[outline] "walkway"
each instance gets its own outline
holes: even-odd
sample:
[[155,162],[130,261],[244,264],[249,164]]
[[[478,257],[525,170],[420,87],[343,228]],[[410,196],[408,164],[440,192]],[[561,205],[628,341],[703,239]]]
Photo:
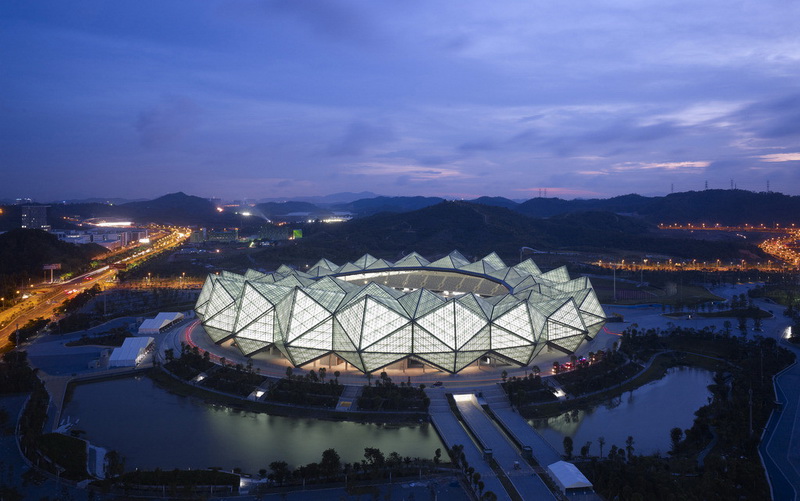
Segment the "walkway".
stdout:
[[[774,378],[777,399],[782,407],[772,412],[763,436],[759,448],[772,489],[772,499],[777,500],[797,500],[800,483],[800,433],[800,429],[797,425],[800,420],[800,362],[791,366]],[[800,358],[800,349],[786,343],[780,343],[791,350]]]
[[482,454],[464,428],[450,409],[444,390],[440,388],[425,389],[430,400],[429,413],[433,424],[446,446],[450,449],[455,445],[463,445],[466,458],[469,464],[480,474],[485,486],[484,492],[491,491],[497,495],[497,499],[505,501],[511,499],[506,492],[502,484],[492,469],[485,461]]
[[363,386],[357,386],[347,385],[342,393],[336,406],[336,410],[341,411],[353,411],[358,410],[357,402],[359,397],[363,390]]
[[[550,500],[556,500],[544,482],[482,409],[474,395],[455,395],[457,406],[469,427],[482,443],[492,450],[494,458],[504,471],[516,490],[523,499]],[[516,464],[519,468],[515,469]]]
[[530,446],[534,457],[541,467],[545,469],[549,465],[562,460],[561,454],[552,447],[520,414],[513,410],[502,389],[499,385],[492,389],[484,389],[483,394],[490,409],[503,428],[520,446]]

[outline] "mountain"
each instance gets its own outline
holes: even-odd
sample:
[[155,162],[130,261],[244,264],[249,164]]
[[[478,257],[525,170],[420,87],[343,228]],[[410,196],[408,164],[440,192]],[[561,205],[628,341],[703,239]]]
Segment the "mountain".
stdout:
[[580,211],[595,210],[636,215],[654,223],[699,223],[731,225],[764,223],[768,225],[794,223],[800,211],[800,197],[784,195],[779,193],[759,193],[740,190],[705,190],[671,194],[663,197],[648,197],[632,194],[606,199],[564,200],[556,198],[535,198],[518,205],[514,210],[531,217],[548,217]]
[[157,222],[167,224],[202,224],[218,218],[218,213],[214,204],[205,198],[187,195],[181,191],[160,197],[153,200],[141,202],[133,202],[117,206],[115,212],[121,217],[130,218],[137,222]]
[[340,204],[333,207],[334,210],[352,212],[360,217],[385,212],[398,213],[412,211],[437,204],[445,200],[438,197],[424,197],[420,196],[408,197],[388,197],[380,196],[373,198],[369,198],[357,200],[348,204]]
[[458,249],[471,258],[479,258],[495,250],[502,258],[514,260],[522,246],[548,251],[572,250],[594,252],[625,250],[665,254],[696,259],[739,258],[742,250],[760,255],[760,250],[745,241],[714,242],[673,238],[657,233],[653,225],[641,219],[602,211],[575,212],[544,219],[531,218],[505,208],[458,201],[441,203],[414,211],[402,213],[383,213],[357,219],[337,225],[317,225],[306,230],[306,237],[298,243],[297,251],[303,256],[324,256],[334,260],[355,258],[366,252],[389,259],[394,259],[413,250],[431,256]]
[[260,203],[279,202],[290,202],[294,201],[303,202],[307,202],[322,206],[333,204],[346,204],[360,199],[377,197],[380,195],[367,191],[358,193],[344,192],[321,196],[293,197],[287,200],[286,198],[266,198],[259,200]]
[[790,196],[773,192],[753,192],[742,190],[706,190],[702,191],[677,193],[661,197],[650,199],[646,205],[638,210],[639,214],[651,221],[669,223],[697,223],[735,225],[747,223],[768,225],[797,223],[798,215],[800,215],[800,196]]
[[267,218],[275,218],[278,216],[284,216],[291,213],[302,212],[306,212],[318,217],[331,214],[330,211],[323,209],[316,205],[308,202],[298,201],[290,201],[286,202],[271,202],[258,204],[255,208]]
[[509,208],[510,209],[516,209],[519,204],[512,200],[502,197],[492,197],[485,196],[469,201],[470,203],[492,206]]

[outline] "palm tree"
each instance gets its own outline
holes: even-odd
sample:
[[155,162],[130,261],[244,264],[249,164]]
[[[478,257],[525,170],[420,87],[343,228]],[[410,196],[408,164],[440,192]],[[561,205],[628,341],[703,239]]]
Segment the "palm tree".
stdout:
[[600,450],[600,456],[602,459],[603,455],[603,448],[605,444],[605,438],[602,436],[601,435],[598,439],[598,443]]

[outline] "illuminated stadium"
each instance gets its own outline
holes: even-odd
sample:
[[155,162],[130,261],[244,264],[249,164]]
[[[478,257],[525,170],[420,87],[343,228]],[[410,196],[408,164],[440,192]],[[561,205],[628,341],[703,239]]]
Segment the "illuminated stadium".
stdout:
[[456,251],[431,263],[414,252],[393,263],[367,255],[340,266],[324,258],[304,273],[284,265],[268,275],[250,269],[243,275],[226,272],[208,275],[195,308],[206,332],[218,344],[231,339],[246,357],[268,348],[276,348],[297,368],[326,356],[337,357],[363,372],[371,372],[397,363],[430,365],[455,374],[484,356],[525,367],[547,346],[572,354],[584,340],[595,337],[606,317],[587,277],[570,278],[565,266],[543,273],[531,259],[509,267],[494,253],[472,263]]

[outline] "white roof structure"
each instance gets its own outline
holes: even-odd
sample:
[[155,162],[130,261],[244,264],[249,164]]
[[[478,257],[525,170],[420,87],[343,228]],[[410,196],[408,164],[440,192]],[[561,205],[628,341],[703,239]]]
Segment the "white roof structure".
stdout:
[[569,490],[580,490],[584,491],[593,488],[593,484],[586,478],[574,464],[564,461],[559,461],[548,466],[551,476],[559,485],[565,494]]
[[571,279],[565,267],[543,273],[530,259],[509,267],[494,252],[473,263],[456,251],[432,263],[414,252],[393,263],[367,255],[341,266],[323,258],[305,273],[283,265],[271,274],[209,274],[194,308],[208,335],[218,344],[234,336],[238,347],[246,357],[273,344],[297,367],[333,352],[364,372],[372,372],[410,356],[449,372],[459,372],[487,353],[498,356],[524,367],[547,345],[572,354],[584,340],[593,338],[606,320],[604,312],[587,277]]
[[131,337],[125,339],[123,343],[119,348],[115,348],[109,358],[109,367],[134,367],[138,362],[140,357],[147,348],[155,339],[151,337]]
[[177,312],[160,312],[154,319],[145,319],[140,326],[138,332],[140,334],[157,334],[165,327],[184,318],[184,314]]

